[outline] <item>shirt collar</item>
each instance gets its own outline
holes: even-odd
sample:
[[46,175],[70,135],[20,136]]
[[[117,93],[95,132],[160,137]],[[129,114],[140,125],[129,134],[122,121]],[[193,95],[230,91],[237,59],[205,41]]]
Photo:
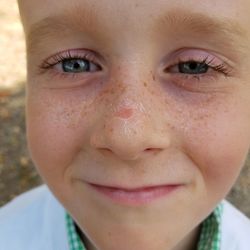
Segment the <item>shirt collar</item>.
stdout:
[[66,217],[65,215],[66,220],[67,234],[68,236],[69,250],[86,250],[86,249],[82,241],[81,240],[79,235],[77,234],[73,219],[72,219],[70,215],[66,212]]
[[210,215],[204,220],[202,224],[200,238],[198,244],[198,250],[220,250],[221,242],[221,233],[222,235],[221,229],[221,225],[223,209],[223,205],[221,202]]

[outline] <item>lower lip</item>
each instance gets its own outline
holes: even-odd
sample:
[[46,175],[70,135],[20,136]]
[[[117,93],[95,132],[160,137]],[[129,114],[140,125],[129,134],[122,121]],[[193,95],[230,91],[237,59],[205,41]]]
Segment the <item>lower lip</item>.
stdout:
[[174,191],[180,187],[182,185],[169,185],[152,187],[144,188],[133,190],[126,190],[108,187],[101,186],[92,184],[89,185],[93,188],[98,192],[118,203],[126,205],[144,205],[154,201],[155,200],[165,197],[169,195]]

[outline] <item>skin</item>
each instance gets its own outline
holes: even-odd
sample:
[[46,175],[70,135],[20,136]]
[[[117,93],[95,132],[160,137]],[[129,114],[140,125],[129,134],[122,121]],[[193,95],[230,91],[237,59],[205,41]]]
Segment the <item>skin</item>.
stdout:
[[[27,95],[27,132],[30,151],[37,169],[51,190],[73,217],[84,234],[84,240],[88,249],[115,250],[139,249],[156,250],[190,250],[195,248],[199,233],[199,225],[228,193],[239,174],[249,150],[250,134],[250,84],[249,80],[250,52],[249,48],[250,26],[249,14],[250,4],[248,0],[191,1],[148,1],[132,0],[124,1],[42,0],[19,0],[19,6],[27,43],[28,72]],[[112,186],[136,187],[174,183],[183,185],[175,192],[147,204],[137,206],[120,204],[100,195],[88,186],[87,182]],[[52,55],[77,49],[77,57],[88,50],[94,63],[92,73],[63,73],[60,62],[48,69],[38,68],[45,63],[53,61]],[[180,60],[204,60],[209,57],[216,66],[223,64],[227,73],[211,68],[203,75],[196,76],[179,72],[178,64]],[[65,17],[67,27],[61,32],[52,32],[37,28],[37,23],[46,17],[54,17],[62,12],[76,21],[72,26]],[[199,27],[204,17],[227,24],[233,22],[231,26],[215,32],[217,26],[212,24]],[[180,21],[182,16],[196,15],[196,20],[187,25],[189,18]],[[72,28],[79,18],[83,24],[76,29]],[[100,67],[96,72],[95,63]],[[76,9],[80,14],[73,14]]]

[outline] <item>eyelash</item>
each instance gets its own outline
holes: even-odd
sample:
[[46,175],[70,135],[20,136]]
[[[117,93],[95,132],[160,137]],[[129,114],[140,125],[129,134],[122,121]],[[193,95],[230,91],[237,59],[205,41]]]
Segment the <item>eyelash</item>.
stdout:
[[[170,73],[176,77],[180,80],[182,80],[181,85],[183,86],[185,83],[182,81],[195,81],[199,82],[208,78],[212,78],[212,79],[216,78],[216,72],[222,74],[226,77],[230,76],[231,71],[228,65],[222,62],[223,63],[213,62],[217,60],[208,56],[203,60],[200,58],[198,59],[194,57],[189,57],[186,59],[178,59],[164,70],[165,73]],[[75,60],[80,59],[85,60],[96,65],[98,67],[98,71],[102,70],[101,65],[95,62],[97,61],[96,57],[92,51],[88,51],[80,52],[76,50],[70,51],[71,50],[63,52],[54,55],[45,60],[39,67],[40,73],[44,73],[49,69],[55,76],[62,77],[71,77],[75,78],[79,76],[79,73],[74,73],[62,72],[58,70],[53,69],[54,66],[61,63],[65,60],[69,60],[73,59]],[[199,74],[192,74],[177,72],[171,72],[170,70],[175,67],[177,67],[181,64],[190,62],[194,62],[208,66],[208,72]],[[84,72],[84,74],[89,74],[94,72],[88,71],[90,72]],[[209,73],[210,69],[214,71],[214,73]],[[82,74],[81,75],[82,78]]]
[[[206,58],[202,60],[200,59],[189,58],[184,60],[182,59],[178,59],[177,62],[176,62],[172,64],[166,69],[165,70],[166,73],[170,72],[169,69],[170,69],[177,66],[181,64],[193,62],[201,64],[203,64],[206,66],[208,66],[208,70],[211,69],[216,72],[221,73],[225,76],[229,76],[231,72],[228,66],[224,63],[214,63],[214,58],[212,58],[206,57]],[[198,74],[194,75],[179,72],[175,74],[180,74],[185,75],[189,77],[191,76],[196,78],[199,77],[203,77],[209,73],[205,72],[207,73]]]
[[[89,51],[82,53],[81,53],[74,51],[66,51],[54,55],[43,61],[43,62],[39,67],[40,71],[41,69],[40,73],[44,73],[45,71],[50,70],[56,65],[66,60],[75,60],[80,59],[85,60],[96,65],[98,68],[98,70],[101,70],[103,68],[95,61],[97,60],[96,57],[93,52]],[[71,76],[73,76],[77,73],[58,72],[53,72],[60,75]],[[85,74],[90,73],[92,72],[85,72]]]

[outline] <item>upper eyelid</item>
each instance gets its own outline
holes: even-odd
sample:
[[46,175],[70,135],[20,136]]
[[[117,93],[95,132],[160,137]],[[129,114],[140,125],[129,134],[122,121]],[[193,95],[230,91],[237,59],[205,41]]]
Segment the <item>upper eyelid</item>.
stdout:
[[192,48],[186,47],[175,51],[169,55],[167,55],[161,63],[163,67],[169,66],[173,66],[181,62],[195,61],[200,62],[206,60],[206,62],[210,62],[210,65],[214,65],[214,66],[223,64],[226,68],[227,66],[232,72],[236,66],[232,61],[222,55],[219,54],[213,51],[207,50],[203,48]]
[[203,63],[207,65],[211,68],[216,67],[220,65],[222,65],[226,67],[228,66],[223,62],[223,61],[215,63],[213,58],[196,59],[194,58],[184,59],[180,58],[170,64],[166,67],[169,68],[176,66],[181,63],[195,62],[199,63]]
[[[183,48],[179,50],[172,53],[166,57],[167,59],[163,65],[164,68],[168,67],[172,67],[179,63],[184,62],[193,61],[202,62],[204,61],[209,62],[210,66],[214,65],[215,66],[223,64],[226,67],[230,67],[227,62],[215,55],[202,49],[190,48]],[[61,60],[69,58],[80,58],[88,60],[93,63],[98,64],[100,68],[105,69],[108,65],[106,64],[106,60],[93,50],[89,49],[77,48],[69,49],[58,52],[48,57],[42,61],[39,68],[46,68],[44,66],[47,62],[48,66],[52,64],[57,64]]]
[[207,50],[206,48],[202,48],[184,47],[182,48],[181,48],[172,52],[171,54],[167,55],[164,59],[164,63],[171,61],[173,62],[179,58],[182,58],[183,60],[187,60],[191,58],[193,59],[200,60],[204,59],[205,58],[211,58],[216,59],[216,61],[224,62],[229,65],[232,66],[235,64],[229,59],[215,51]]
[[197,61],[202,62],[202,61],[218,63],[224,63],[224,60],[220,59],[216,56],[212,54],[203,52],[199,52],[201,53],[199,55],[197,51],[196,53],[197,53],[196,55],[194,51],[192,55],[192,53],[178,53],[178,54],[171,57],[169,61],[170,61],[173,63],[180,62]]
[[102,69],[104,64],[104,59],[99,56],[98,54],[91,50],[87,49],[69,49],[59,52],[58,52],[50,56],[43,60],[41,64],[40,63],[40,68],[46,68],[44,67],[47,63],[47,65],[55,64],[54,65],[58,63],[64,59],[77,58],[85,59],[93,63],[98,64]]
[[195,62],[202,63],[206,63],[207,61],[207,59],[199,60],[192,58],[187,59],[177,58],[176,60],[170,63],[169,64],[167,67],[168,68],[176,66],[181,63],[185,63],[193,61]]

